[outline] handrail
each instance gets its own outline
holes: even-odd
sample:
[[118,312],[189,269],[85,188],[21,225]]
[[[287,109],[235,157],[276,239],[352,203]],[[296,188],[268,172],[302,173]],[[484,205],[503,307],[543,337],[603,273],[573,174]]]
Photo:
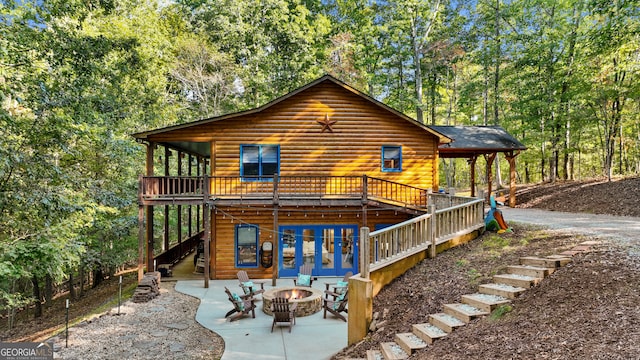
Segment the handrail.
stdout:
[[[209,196],[216,198],[260,199],[303,198],[339,198],[383,201],[409,207],[425,210],[429,199],[429,190],[382,179],[363,176],[277,176],[246,178],[234,176],[216,176],[208,177],[208,184]],[[204,187],[207,177],[201,176],[194,177],[182,176],[147,176],[142,178],[141,195],[144,200],[154,199],[158,200],[203,197],[206,192]]]
[[466,199],[466,203],[435,211],[435,213],[428,213],[395,225],[369,233],[370,255],[371,263],[367,265],[371,271],[403,259],[420,251],[424,251],[434,244],[439,244],[457,236],[465,234],[484,226],[483,199],[457,197],[456,202]]

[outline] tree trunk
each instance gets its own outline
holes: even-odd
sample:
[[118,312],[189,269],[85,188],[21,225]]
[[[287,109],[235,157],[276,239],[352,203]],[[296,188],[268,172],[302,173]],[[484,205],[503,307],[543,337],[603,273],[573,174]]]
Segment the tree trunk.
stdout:
[[34,314],[34,318],[40,318],[42,315],[42,301],[41,294],[39,286],[39,281],[37,277],[38,276],[33,275],[32,277],[33,291],[33,296],[35,300]]
[[68,286],[69,288],[69,293],[70,299],[74,300],[75,299],[77,298],[75,289],[74,284],[74,282],[73,269],[70,270]]
[[101,268],[97,268],[99,269],[94,270],[93,274],[93,278],[94,282],[93,283],[92,288],[95,288],[99,286],[104,278],[102,269]]
[[412,29],[412,43],[413,59],[414,71],[415,85],[416,107],[416,118],[419,123],[424,123],[423,112],[423,97],[421,64],[420,53],[417,30],[417,24],[415,24],[417,15],[416,13],[416,17],[413,18]]
[[84,292],[85,273],[83,264],[79,268],[79,277],[80,283],[79,292],[79,296],[82,297]]
[[51,304],[53,299],[53,280],[52,278],[48,273],[45,278],[45,292],[44,297],[45,303],[48,308]]
[[499,126],[499,102],[500,98],[499,93],[500,71],[501,59],[501,51],[500,28],[500,0],[496,0],[495,15],[495,37],[494,41],[496,42],[495,47],[495,61],[494,84],[494,124]]

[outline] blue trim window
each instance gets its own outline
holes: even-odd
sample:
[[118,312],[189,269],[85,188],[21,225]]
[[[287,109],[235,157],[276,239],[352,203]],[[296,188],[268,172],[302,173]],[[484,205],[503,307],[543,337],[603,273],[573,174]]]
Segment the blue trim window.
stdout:
[[236,267],[246,268],[247,267],[258,267],[258,249],[259,235],[258,226],[254,225],[240,224],[235,226],[235,249]]
[[271,179],[275,174],[279,173],[280,157],[280,152],[279,145],[241,145],[240,152],[241,161],[240,168],[241,177],[245,179],[258,180],[264,177]]
[[402,172],[402,146],[382,146],[382,172]]

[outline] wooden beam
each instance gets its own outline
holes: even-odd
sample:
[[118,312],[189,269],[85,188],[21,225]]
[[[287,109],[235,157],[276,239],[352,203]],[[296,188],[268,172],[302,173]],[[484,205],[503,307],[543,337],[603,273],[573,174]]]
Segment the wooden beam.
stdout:
[[[154,271],[153,262],[154,257],[153,253],[154,249],[154,234],[153,230],[154,226],[154,215],[153,217],[154,207],[152,206],[146,206],[146,229],[147,257],[146,261],[147,263],[146,268],[148,272]],[[156,149],[156,145],[153,143],[149,143],[147,147],[146,158],[146,172],[147,176],[154,176],[154,150]]]
[[278,214],[279,206],[276,204],[274,204],[273,209],[274,214],[273,217],[273,225],[274,233],[273,239],[272,268],[272,286],[276,287],[276,281],[278,276],[279,254],[279,246],[280,234],[278,229],[279,227],[279,221]]
[[[188,211],[188,236],[191,237],[193,236],[193,227],[192,229],[193,223],[193,206],[189,204]],[[192,165],[193,157],[190,153],[188,156],[188,176],[191,177],[192,175]]]
[[212,212],[208,203],[205,203],[203,207],[205,215],[204,218],[204,228],[205,226],[204,234],[204,253],[205,257],[204,272],[204,288],[209,288],[210,272],[210,259],[211,261],[210,250],[211,230],[210,221],[212,214]]
[[519,155],[520,151],[515,152],[511,152],[505,153],[505,157],[509,163],[510,169],[510,185],[509,206],[513,208],[516,206],[516,167],[515,158]]
[[471,197],[475,197],[476,187],[476,166],[477,156],[473,156],[469,161],[470,169],[470,174],[471,180],[470,178],[471,193]]
[[[165,251],[170,248],[169,215],[169,206],[165,204],[164,209],[164,234],[163,250]],[[171,152],[169,148],[165,147],[164,171],[164,176],[170,176],[169,161],[169,157],[171,156]]]
[[[176,229],[177,233],[177,239],[180,249],[181,256],[184,252],[182,246],[182,206],[177,204],[177,225]],[[179,177],[182,176],[182,159],[184,155],[182,152],[178,152],[177,161],[177,167],[178,165],[177,174]]]
[[143,177],[141,174],[139,177],[138,204],[139,202],[138,211],[138,274],[138,281],[141,281],[144,275],[144,258],[145,236],[144,213],[144,207],[141,202],[142,194],[143,181]]
[[[211,252],[211,244],[212,232],[211,217],[214,216],[215,217],[215,211],[212,211],[209,201],[209,189],[208,185],[209,177],[205,174],[204,178],[205,184],[203,188],[203,195],[204,201],[203,208],[204,218],[203,222],[204,226],[204,252],[205,256],[204,277],[204,287],[209,289],[209,281],[211,277],[210,265],[212,256]],[[215,226],[215,219],[214,217],[213,226]],[[215,231],[214,233],[214,239],[215,237]],[[213,257],[215,259],[215,253]]]
[[493,177],[492,166],[497,154],[498,153],[490,153],[492,154],[485,155],[487,170],[486,168],[487,174],[487,187],[488,187],[486,196],[486,200],[489,201],[492,191],[492,185]]

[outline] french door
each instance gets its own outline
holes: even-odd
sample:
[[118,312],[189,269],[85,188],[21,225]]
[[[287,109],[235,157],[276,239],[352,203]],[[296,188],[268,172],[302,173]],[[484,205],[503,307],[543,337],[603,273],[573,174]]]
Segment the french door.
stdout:
[[320,276],[342,276],[348,271],[357,272],[358,225],[286,225],[279,228],[280,235],[279,250],[279,274],[284,277],[297,275],[300,267],[305,264],[311,264],[313,268],[313,275]]

